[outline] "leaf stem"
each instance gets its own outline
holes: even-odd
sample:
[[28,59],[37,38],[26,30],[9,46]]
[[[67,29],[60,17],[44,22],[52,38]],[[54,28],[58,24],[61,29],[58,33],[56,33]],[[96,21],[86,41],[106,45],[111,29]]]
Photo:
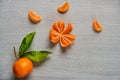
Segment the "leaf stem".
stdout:
[[17,55],[15,47],[13,47],[14,51],[14,55],[16,59],[19,59],[19,56]]

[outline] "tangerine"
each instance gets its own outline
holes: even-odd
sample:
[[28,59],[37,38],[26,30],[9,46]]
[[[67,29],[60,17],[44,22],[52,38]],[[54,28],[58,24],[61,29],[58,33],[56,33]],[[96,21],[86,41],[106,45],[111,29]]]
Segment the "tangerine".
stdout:
[[16,77],[20,78],[24,78],[26,76],[31,72],[32,72],[33,68],[33,64],[32,61],[27,58],[21,58],[17,60],[13,65],[13,71]]

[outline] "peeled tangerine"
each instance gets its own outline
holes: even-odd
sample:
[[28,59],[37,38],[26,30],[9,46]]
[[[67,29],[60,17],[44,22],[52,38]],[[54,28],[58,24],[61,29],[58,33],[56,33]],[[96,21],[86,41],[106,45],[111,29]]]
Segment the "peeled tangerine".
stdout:
[[58,12],[63,13],[67,12],[70,7],[70,3],[67,1],[64,3],[59,7],[57,9]]
[[94,19],[93,24],[93,29],[97,32],[101,32],[103,29],[98,20],[96,19]]
[[60,42],[60,44],[62,47],[66,47],[72,44],[76,37],[69,32],[71,32],[73,28],[71,23],[68,23],[67,27],[65,29],[65,23],[62,21],[57,21],[59,22],[55,22],[53,25],[52,29],[50,31],[50,41],[54,43]]
[[42,17],[38,15],[34,12],[31,10],[30,10],[28,14],[29,18],[32,22],[37,23],[42,19]]

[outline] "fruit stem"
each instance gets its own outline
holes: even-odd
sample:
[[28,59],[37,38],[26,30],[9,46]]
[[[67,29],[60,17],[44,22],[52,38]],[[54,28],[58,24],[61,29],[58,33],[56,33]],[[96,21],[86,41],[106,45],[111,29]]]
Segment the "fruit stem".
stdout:
[[19,59],[19,56],[17,55],[15,47],[13,47],[14,51],[14,55],[16,59]]

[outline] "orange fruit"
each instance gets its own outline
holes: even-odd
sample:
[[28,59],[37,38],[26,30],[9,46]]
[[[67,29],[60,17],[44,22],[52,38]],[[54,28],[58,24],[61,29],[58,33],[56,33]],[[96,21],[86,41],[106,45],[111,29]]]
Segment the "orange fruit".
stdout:
[[50,41],[54,43],[60,42],[60,44],[62,47],[66,47],[72,44],[75,39],[76,39],[75,35],[73,35],[69,32],[71,32],[73,28],[71,23],[67,23],[69,24],[65,27],[65,23],[62,21],[58,21],[54,23],[53,26],[50,31],[50,36],[49,34],[50,38]]
[[16,77],[20,78],[24,78],[26,76],[31,72],[32,72],[33,66],[32,61],[27,58],[21,58],[17,60],[13,65],[13,71]]

